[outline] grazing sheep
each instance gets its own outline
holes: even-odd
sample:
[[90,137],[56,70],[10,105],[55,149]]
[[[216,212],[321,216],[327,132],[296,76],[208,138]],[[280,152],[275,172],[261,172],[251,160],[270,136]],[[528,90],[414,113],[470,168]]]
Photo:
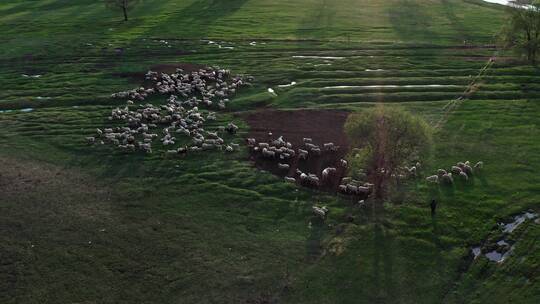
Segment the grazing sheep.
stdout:
[[284,178],[286,182],[294,184],[295,182],[296,184],[296,179],[292,177],[286,177]]
[[428,177],[427,176],[426,180],[428,183],[432,183],[437,184],[439,183],[439,176],[437,175],[433,175]]
[[347,184],[352,182],[352,177],[344,177],[341,179],[341,183],[343,184]]
[[314,186],[318,186],[320,185],[320,181],[318,177],[316,175],[312,174],[308,174],[307,181],[310,184]]
[[407,168],[404,168],[408,171],[408,175],[411,177],[416,177],[417,175],[417,168],[414,166],[410,168],[405,167]]
[[439,178],[448,173],[447,172],[447,171],[443,169],[438,169],[437,174],[439,177]]
[[322,172],[322,178],[323,180],[327,180],[330,176],[331,175],[335,174],[337,171],[337,169],[332,167],[327,167],[329,168],[325,168]]
[[464,181],[468,181],[469,177],[466,173],[462,171],[462,172],[459,173],[459,177]]
[[229,123],[225,129],[227,129],[225,130],[231,134],[235,134],[239,128],[235,124],[231,123]]
[[481,161],[478,162],[474,165],[474,169],[478,171],[479,171],[484,168],[483,167],[484,163]]
[[234,152],[234,148],[232,146],[228,145],[227,147],[226,145],[225,151],[230,153],[233,152]]
[[96,140],[95,137],[86,137],[86,140],[88,144],[94,144]]
[[448,173],[443,175],[442,174],[441,181],[444,184],[452,185],[454,182],[453,178],[452,173]]
[[303,142],[306,143],[312,143],[312,139],[310,138],[303,138]]
[[252,138],[247,138],[247,140],[246,140],[248,145],[251,146],[255,146],[256,144],[256,139]]
[[460,167],[456,166],[452,166],[451,171],[453,174],[458,175],[463,171]]
[[317,216],[324,220],[325,220],[328,212],[329,211],[327,207],[325,206],[321,207],[313,206],[312,209],[313,213]]
[[340,164],[343,168],[347,168],[348,164],[348,162],[346,160],[342,159],[340,160]]
[[322,152],[320,148],[315,148],[311,149],[311,151],[313,154],[318,156],[322,154]]
[[306,160],[308,156],[308,151],[306,150],[298,149],[299,156],[299,160],[300,159]]
[[268,150],[267,148],[263,148],[262,153],[263,157],[268,158],[275,158],[276,153],[273,151]]
[[353,194],[357,194],[358,192],[358,187],[352,184],[348,184],[347,183],[346,188],[347,193]]
[[361,194],[369,195],[372,191],[372,187],[360,186],[358,186],[357,189],[358,193]]
[[472,176],[473,172],[473,168],[470,166],[466,164],[465,164],[463,168],[463,172],[465,172],[468,176]]
[[281,170],[288,170],[290,169],[290,165],[288,164],[286,164],[278,163],[278,168]]

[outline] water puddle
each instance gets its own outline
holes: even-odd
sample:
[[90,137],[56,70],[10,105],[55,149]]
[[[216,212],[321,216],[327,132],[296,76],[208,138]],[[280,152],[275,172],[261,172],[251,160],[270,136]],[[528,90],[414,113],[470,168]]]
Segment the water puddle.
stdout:
[[42,77],[42,75],[36,74],[37,75],[32,75],[22,74],[21,76],[25,78],[34,78],[36,79]]
[[294,82],[292,82],[289,84],[282,85],[278,85],[279,88],[285,88],[293,86],[295,86],[297,83],[293,81]]
[[17,111],[24,112],[24,113],[31,112],[35,109],[32,108],[22,108],[24,109],[14,110],[0,110],[0,114],[3,113],[9,113]]
[[420,88],[441,87],[460,87],[457,85],[447,85],[431,84],[429,85],[376,85],[354,86],[329,86],[322,88],[325,89],[353,89],[357,88],[362,89],[385,88]]
[[203,42],[208,43],[206,44],[216,46],[220,49],[227,49],[232,50],[235,48],[232,46],[226,45],[224,45],[228,43],[227,42],[221,41],[219,43],[211,40],[200,40]]
[[480,257],[481,251],[481,247],[479,246],[475,246],[477,247],[473,247],[472,250],[472,252],[475,260],[479,255]]
[[500,263],[504,262],[512,253],[514,249],[514,244],[511,244],[505,237],[512,233],[522,224],[528,220],[537,219],[533,222],[538,223],[538,213],[527,211],[512,217],[512,222],[508,223],[500,223],[498,224],[502,229],[504,236],[499,239],[496,243],[492,244],[487,244],[484,249],[480,246],[476,246],[471,248],[471,252],[475,260],[484,253],[484,256],[489,260],[493,262]]
[[341,57],[325,56],[306,56],[299,55],[295,56],[291,56],[294,58],[305,59],[317,59],[334,60],[340,60],[345,59],[345,57]]
[[506,233],[511,233],[527,220],[537,218],[538,214],[530,212],[525,212],[525,213],[518,215],[514,216],[512,222],[506,224],[502,223],[498,224],[503,228],[503,232]]
[[482,0],[485,2],[503,5],[505,6],[509,6],[525,8],[529,8],[532,6],[530,5],[524,4],[520,4],[515,1],[509,0]]

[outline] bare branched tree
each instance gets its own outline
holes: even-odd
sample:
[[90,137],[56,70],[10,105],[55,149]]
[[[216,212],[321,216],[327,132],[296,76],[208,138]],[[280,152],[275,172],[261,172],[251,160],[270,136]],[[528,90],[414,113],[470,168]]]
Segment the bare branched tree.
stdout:
[[525,56],[529,62],[536,65],[538,53],[540,49],[540,1],[533,1],[527,4],[523,0],[508,8],[509,16],[509,23],[503,28],[502,37],[503,47],[512,49],[521,55]]
[[115,10],[119,9],[123,11],[124,21],[128,21],[128,11],[132,8],[138,3],[141,2],[138,0],[104,0],[107,7],[111,8],[111,9]]

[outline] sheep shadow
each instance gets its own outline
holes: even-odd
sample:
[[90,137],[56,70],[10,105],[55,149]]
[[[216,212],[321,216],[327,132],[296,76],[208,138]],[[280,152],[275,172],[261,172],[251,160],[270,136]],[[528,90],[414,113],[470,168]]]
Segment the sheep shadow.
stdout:
[[307,260],[313,262],[317,260],[321,255],[323,251],[322,243],[321,242],[324,236],[326,226],[324,220],[318,217],[314,216],[310,220],[310,234],[306,242],[306,256]]

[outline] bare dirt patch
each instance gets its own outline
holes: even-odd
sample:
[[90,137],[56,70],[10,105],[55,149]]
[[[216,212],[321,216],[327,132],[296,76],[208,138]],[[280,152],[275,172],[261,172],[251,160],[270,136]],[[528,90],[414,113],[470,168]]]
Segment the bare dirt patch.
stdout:
[[[333,143],[341,148],[337,151],[323,151],[320,156],[311,154],[306,160],[300,160],[297,156],[287,161],[263,158],[259,153],[250,153],[250,159],[256,167],[282,177],[288,176],[298,178],[297,169],[305,173],[316,174],[322,181],[322,172],[325,168],[332,167],[337,168],[337,172],[318,189],[336,193],[342,177],[346,176],[346,169],[340,165],[340,160],[345,157],[349,149],[349,144],[344,131],[344,124],[350,112],[341,110],[293,110],[289,111],[271,110],[264,110],[246,114],[245,118],[250,127],[248,137],[254,138],[259,142],[269,142],[283,136],[284,140],[290,142],[295,150],[299,148],[304,149],[303,138],[311,138],[313,143],[322,147],[324,143]],[[289,170],[279,170],[277,163],[285,163],[291,165]]]

